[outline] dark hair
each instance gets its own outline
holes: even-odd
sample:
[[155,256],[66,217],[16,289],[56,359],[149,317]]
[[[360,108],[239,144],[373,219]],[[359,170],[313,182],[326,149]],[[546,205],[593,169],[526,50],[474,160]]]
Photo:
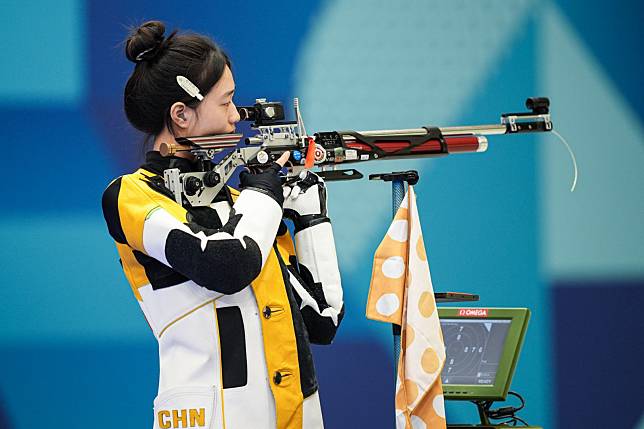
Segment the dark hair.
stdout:
[[200,34],[172,32],[168,37],[164,37],[165,25],[158,21],[148,21],[131,31],[125,45],[125,52],[128,59],[136,63],[134,70],[127,82],[124,92],[124,108],[128,121],[137,129],[149,135],[159,134],[165,125],[173,135],[169,108],[176,102],[180,101],[193,108],[200,102],[189,95],[177,84],[176,76],[181,75],[186,77],[199,88],[201,94],[205,96],[221,77],[226,66],[231,66],[229,58],[217,44],[209,38]]

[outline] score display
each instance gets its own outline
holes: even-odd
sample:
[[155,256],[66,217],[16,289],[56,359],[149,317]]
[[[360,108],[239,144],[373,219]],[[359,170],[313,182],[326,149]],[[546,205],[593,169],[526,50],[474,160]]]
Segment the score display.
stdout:
[[443,319],[441,323],[446,349],[446,361],[441,376],[442,384],[493,385],[495,379],[511,320],[493,320],[483,321],[479,320]]

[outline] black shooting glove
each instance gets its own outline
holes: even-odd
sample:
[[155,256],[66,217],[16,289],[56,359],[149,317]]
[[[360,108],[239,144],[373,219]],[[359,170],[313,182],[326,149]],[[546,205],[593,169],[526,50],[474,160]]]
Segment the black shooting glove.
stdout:
[[252,189],[267,194],[277,202],[281,207],[284,202],[284,198],[282,186],[282,180],[279,173],[282,168],[278,163],[274,162],[269,167],[258,173],[252,173],[246,169],[240,173],[240,184],[242,189]]

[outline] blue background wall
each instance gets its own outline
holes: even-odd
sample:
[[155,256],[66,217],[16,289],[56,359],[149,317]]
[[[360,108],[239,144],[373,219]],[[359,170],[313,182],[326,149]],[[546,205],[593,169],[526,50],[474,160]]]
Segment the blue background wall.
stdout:
[[[534,313],[512,388],[528,400],[522,415],[529,422],[550,427],[644,427],[644,395],[640,391],[644,325],[639,315],[644,305],[644,97],[642,48],[644,7],[636,1],[514,1],[417,0],[402,3],[364,0],[263,3],[204,2],[178,3],[67,0],[0,3],[0,37],[4,64],[0,69],[0,136],[5,157],[0,225],[0,428],[34,428],[46,420],[48,426],[69,428],[150,427],[158,367],[156,344],[122,275],[100,211],[100,193],[111,179],[138,166],[143,155],[142,138],[127,125],[121,110],[123,86],[133,67],[122,53],[126,27],[154,17],[174,27],[208,33],[233,57],[238,104],[251,103],[256,96],[285,101],[299,95],[308,130],[405,128],[428,124],[496,123],[500,112],[520,109],[526,96],[551,96],[554,124],[574,148],[581,169],[576,192],[568,192],[572,174],[566,150],[551,136],[491,137],[488,153],[409,162],[385,162],[360,168],[365,173],[417,168],[422,178],[416,188],[435,288],[481,294],[480,306],[528,306]],[[328,185],[348,314],[333,346],[315,348],[327,428],[392,427],[393,386],[390,328],[363,318],[373,253],[390,222],[390,187],[380,182],[362,181]],[[449,421],[474,420],[471,404],[447,404]]]

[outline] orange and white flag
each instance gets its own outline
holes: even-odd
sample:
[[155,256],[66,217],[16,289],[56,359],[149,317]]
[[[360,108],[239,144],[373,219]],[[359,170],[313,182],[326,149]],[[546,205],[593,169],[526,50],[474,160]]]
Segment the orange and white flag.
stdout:
[[409,186],[408,191],[387,233],[375,253],[366,314],[369,319],[398,324],[401,328],[401,349],[398,365],[395,402],[397,429],[446,429],[444,405],[440,375],[445,361],[445,351],[423,239],[413,187]]

